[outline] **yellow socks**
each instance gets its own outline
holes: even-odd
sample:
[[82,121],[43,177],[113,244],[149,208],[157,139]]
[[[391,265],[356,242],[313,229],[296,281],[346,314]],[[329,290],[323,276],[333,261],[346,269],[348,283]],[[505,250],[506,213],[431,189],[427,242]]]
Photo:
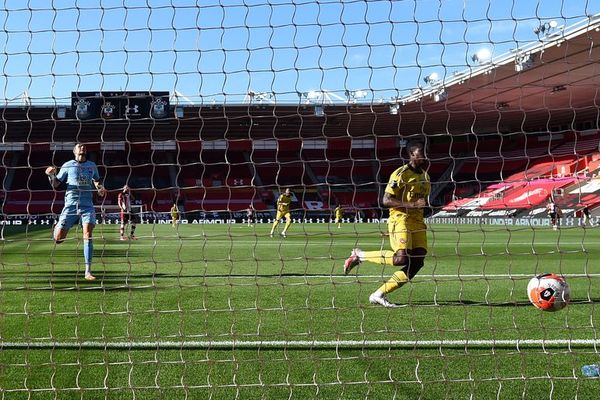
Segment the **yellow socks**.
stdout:
[[361,261],[366,261],[386,265],[393,265],[393,258],[394,252],[390,250],[385,250],[381,251],[362,251],[358,254]]
[[272,226],[271,233],[272,234],[273,234],[275,230],[279,223],[279,221],[277,220],[275,220]]
[[286,233],[288,229],[291,224],[291,217],[288,221],[287,219],[284,227],[283,232],[284,233]]
[[396,271],[388,281],[381,286],[378,290],[384,294],[390,293],[402,286],[409,281],[407,275],[402,271]]

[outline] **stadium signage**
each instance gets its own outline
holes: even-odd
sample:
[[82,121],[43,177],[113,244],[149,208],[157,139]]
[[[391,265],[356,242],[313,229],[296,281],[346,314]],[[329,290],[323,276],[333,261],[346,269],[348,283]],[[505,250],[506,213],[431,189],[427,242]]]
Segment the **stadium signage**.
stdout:
[[[496,218],[490,217],[436,217],[425,219],[428,224],[502,225],[509,226],[550,226],[549,218],[518,218],[500,217]],[[227,224],[246,223],[245,217],[238,213],[213,213],[197,218],[183,218],[178,221],[179,224]],[[55,220],[46,216],[26,215],[8,215],[0,221],[0,226],[17,225],[53,225]],[[140,224],[171,224],[170,216],[166,213],[144,213]],[[293,222],[299,224],[326,224],[333,223],[332,219],[328,217],[316,218],[293,218]],[[343,223],[356,223],[387,224],[387,218],[368,218],[364,219],[344,218]],[[561,219],[561,226],[579,226],[580,218],[569,217]],[[99,215],[98,224],[120,224],[116,218],[107,218],[102,220]],[[273,221],[272,217],[259,217],[257,223],[271,224]]]
[[[550,220],[547,218],[518,218],[502,217],[498,218],[484,217],[443,217],[437,218],[430,218],[426,221],[429,223],[442,224],[466,224],[489,225],[525,226],[550,226]],[[578,218],[563,218],[561,222],[561,226],[578,226]]]
[[117,119],[142,119],[146,118],[159,119],[167,117],[169,110],[169,97],[170,95],[168,91],[142,91],[138,92],[132,91],[98,91],[94,92],[71,92],[71,105],[77,119],[81,120],[96,119],[102,119],[106,120]]

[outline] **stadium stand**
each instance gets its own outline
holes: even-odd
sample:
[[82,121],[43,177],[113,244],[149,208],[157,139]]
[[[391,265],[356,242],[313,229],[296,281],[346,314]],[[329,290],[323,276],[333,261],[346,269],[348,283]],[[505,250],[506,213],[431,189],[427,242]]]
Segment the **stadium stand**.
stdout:
[[[476,215],[480,216],[497,210],[512,216],[541,216],[546,213],[543,204],[552,197],[566,215],[573,215],[586,204],[592,211],[600,205],[600,186],[597,171],[600,167],[600,155],[599,148],[600,132],[595,130],[583,132],[569,132],[539,136],[537,142],[543,144],[548,138],[555,137],[551,150],[541,145],[530,148],[527,152],[528,159],[517,151],[503,153],[498,161],[498,154],[479,153],[476,161],[468,160],[462,170],[467,175],[458,180],[464,183],[471,174],[481,172],[481,165],[488,164],[488,172],[501,171],[502,176],[507,171],[513,172],[498,183],[486,185],[472,194],[456,187],[453,193],[453,198],[435,215],[440,217],[449,216]],[[512,158],[528,160],[524,168],[519,168],[519,164],[510,164],[503,161]],[[531,160],[538,160],[534,164]]]
[[[152,211],[165,212],[179,198],[188,211],[241,211],[253,200],[258,210],[268,210],[270,194],[266,197],[260,192],[271,193],[282,187],[304,187],[308,193],[299,199],[298,208],[312,207],[320,201],[325,208],[338,203],[357,209],[378,208],[382,181],[403,161],[400,143],[384,139],[373,148],[353,148],[352,140],[342,139],[329,140],[323,148],[303,148],[300,141],[275,140],[275,149],[253,149],[250,141],[239,141],[225,149],[214,148],[215,142],[207,144],[193,140],[181,142],[177,150],[151,151],[152,159],[148,160],[142,154],[151,150],[150,144],[142,142],[128,144],[128,148],[118,151],[101,151],[99,144],[91,144],[90,157],[108,168],[102,167],[107,188],[114,191],[126,183],[138,191],[138,196]],[[568,210],[575,210],[579,204],[597,205],[595,186],[587,181],[600,166],[600,155],[598,151],[598,130],[579,133],[571,132],[539,134],[525,142],[520,135],[505,143],[496,134],[473,140],[471,135],[455,138],[449,143],[442,140],[428,145],[429,171],[435,186],[439,185],[437,196],[443,215],[467,213],[474,210],[512,210],[518,214],[530,214],[551,195],[559,192],[564,195],[557,197],[558,204]],[[36,157],[21,157],[16,152],[6,152],[2,173],[5,188],[4,213],[52,213],[61,200],[49,194],[43,166],[62,163],[70,157],[67,151],[51,154],[45,144],[30,144],[30,152],[35,152]],[[105,203],[114,204],[110,198]]]

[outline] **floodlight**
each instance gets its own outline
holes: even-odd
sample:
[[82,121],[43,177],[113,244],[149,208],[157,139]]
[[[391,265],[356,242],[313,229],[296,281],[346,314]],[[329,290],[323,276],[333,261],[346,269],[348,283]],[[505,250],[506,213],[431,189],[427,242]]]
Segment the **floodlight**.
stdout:
[[553,20],[552,21],[543,23],[536,27],[533,32],[537,35],[543,34],[546,36],[548,36],[552,30],[556,29],[558,25],[558,21]]
[[433,97],[435,102],[446,100],[448,95],[447,92],[448,91],[442,90],[437,92],[436,92]]
[[312,90],[308,92],[306,96],[309,100],[316,100],[320,98],[321,96],[321,92],[316,91]]
[[439,75],[435,72],[434,72],[429,75],[423,78],[424,82],[427,84],[428,84],[432,85],[438,81],[439,77]]
[[479,63],[480,65],[483,64],[489,63],[491,60],[491,52],[488,48],[483,48],[478,51],[471,57],[473,61]]
[[251,90],[247,92],[246,97],[245,99],[251,103],[259,103],[261,104],[265,102],[274,103],[274,100],[272,100],[274,97],[274,93],[270,92],[258,92]]
[[346,90],[345,93],[346,97],[348,98],[348,102],[355,103],[358,101],[356,100],[363,98],[367,96],[367,92],[363,90]]
[[535,56],[532,54],[520,54],[516,56],[515,61],[515,71],[517,72],[521,72],[529,69],[533,67],[535,63]]

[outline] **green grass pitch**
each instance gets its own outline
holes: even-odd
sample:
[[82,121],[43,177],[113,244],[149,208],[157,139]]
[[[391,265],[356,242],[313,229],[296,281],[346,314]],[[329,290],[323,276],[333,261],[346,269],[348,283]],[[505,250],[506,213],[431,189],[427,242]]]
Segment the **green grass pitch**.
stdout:
[[[406,307],[386,309],[368,304],[368,295],[393,273],[394,268],[364,263],[344,277],[342,263],[354,246],[368,251],[388,247],[384,224],[344,224],[341,229],[329,224],[293,224],[287,238],[269,238],[267,224],[191,225],[138,225],[138,241],[120,242],[117,225],[98,225],[94,233],[94,283],[83,280],[81,233],[72,229],[66,242],[55,247],[48,226],[4,226],[0,243],[0,392],[5,399],[103,398],[114,399],[210,398],[217,399],[248,398],[346,399],[383,398],[411,399],[470,398],[596,398],[598,380],[581,377],[581,365],[600,361],[594,344],[543,346],[543,341],[596,340],[600,334],[599,287],[600,230],[571,227],[555,232],[548,228],[464,225],[430,225],[427,263],[415,280],[390,296],[390,300]],[[525,289],[530,278],[541,272],[564,273],[572,289],[572,303],[559,313],[540,312],[529,304]],[[433,345],[382,345],[380,341],[432,341]],[[494,341],[534,340],[536,344],[520,346],[493,343]],[[452,346],[434,344],[440,341],[458,341]],[[201,341],[215,346],[188,346]],[[264,346],[244,346],[261,341]],[[130,343],[132,348],[115,346]],[[88,348],[81,343],[96,343]]]

